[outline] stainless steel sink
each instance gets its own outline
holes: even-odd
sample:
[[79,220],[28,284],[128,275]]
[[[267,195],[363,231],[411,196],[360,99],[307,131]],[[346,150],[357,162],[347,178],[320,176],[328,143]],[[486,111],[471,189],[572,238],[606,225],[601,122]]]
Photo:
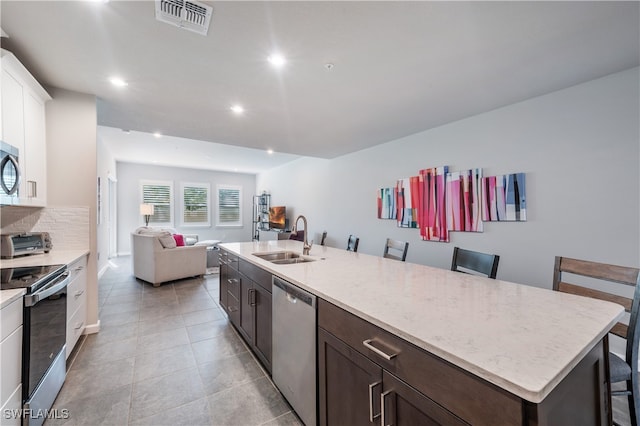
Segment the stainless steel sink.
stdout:
[[314,259],[307,258],[301,257],[297,257],[295,258],[284,259],[276,260],[272,260],[271,263],[278,264],[290,264],[301,263],[312,262],[316,260]]
[[279,251],[281,252],[258,253],[253,253],[253,255],[262,259],[270,262],[276,264],[289,264],[311,262],[317,260],[311,258],[303,257],[298,253],[290,251]]

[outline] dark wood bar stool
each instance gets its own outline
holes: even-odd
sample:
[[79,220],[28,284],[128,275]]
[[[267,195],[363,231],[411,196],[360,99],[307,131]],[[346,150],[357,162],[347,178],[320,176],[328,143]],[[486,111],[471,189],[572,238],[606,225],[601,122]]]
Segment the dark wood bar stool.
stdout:
[[497,274],[497,270],[500,256],[478,252],[455,247],[453,253],[451,270],[464,273],[475,272],[486,276],[489,278],[495,279]]
[[[613,353],[609,354],[610,383],[626,382],[626,389],[611,392],[611,396],[627,396],[631,422],[633,426],[638,426],[640,411],[640,397],[638,371],[638,347],[640,339],[640,327],[638,327],[640,295],[639,269],[557,256],[555,260],[553,283],[553,290],[604,300],[617,303],[623,306],[630,316],[628,325],[619,322],[612,328],[611,333],[626,339],[626,347],[625,360]],[[575,283],[577,276],[597,279],[602,285],[601,289],[615,288],[634,287],[633,298],[623,297],[606,291],[585,287],[580,284],[573,284],[564,281],[564,272],[573,275],[570,279]],[[620,424],[613,421],[614,425]]]
[[396,260],[405,261],[407,255],[409,243],[408,242],[391,239],[387,238],[384,250],[383,257]]

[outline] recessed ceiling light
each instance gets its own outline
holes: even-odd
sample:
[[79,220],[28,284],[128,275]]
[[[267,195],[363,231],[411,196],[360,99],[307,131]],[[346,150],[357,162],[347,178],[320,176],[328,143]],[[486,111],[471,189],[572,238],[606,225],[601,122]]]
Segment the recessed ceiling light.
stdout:
[[110,81],[114,86],[119,87],[124,87],[128,86],[128,83],[122,79],[118,77],[113,77],[109,79],[111,80]]
[[267,152],[270,156],[271,155],[274,153],[273,149],[268,149]]
[[273,66],[277,68],[281,68],[282,67],[286,64],[286,60],[285,57],[280,54],[277,54],[277,53],[272,55],[267,58],[269,63]]
[[237,104],[230,107],[230,110],[236,114],[239,114],[237,115],[244,113],[245,110],[244,109],[241,105],[237,105]]
[[163,137],[162,136],[162,133],[158,132],[155,132],[153,133],[154,137],[159,138]]

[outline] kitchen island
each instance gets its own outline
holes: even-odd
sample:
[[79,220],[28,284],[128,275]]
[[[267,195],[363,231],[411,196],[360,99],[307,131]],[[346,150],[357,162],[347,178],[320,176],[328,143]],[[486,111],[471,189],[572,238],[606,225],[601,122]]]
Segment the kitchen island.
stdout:
[[[473,424],[491,423],[475,416],[492,404],[489,390],[496,391],[501,409],[507,416],[495,411],[495,419],[518,419],[518,424],[551,424],[562,415],[558,410],[561,405],[570,414],[572,402],[577,404],[581,394],[598,396],[594,407],[581,407],[596,424],[608,423],[608,389],[606,367],[607,333],[623,314],[623,308],[615,304],[503,281],[490,279],[322,246],[314,246],[310,253],[311,262],[278,265],[254,255],[267,252],[290,251],[301,253],[303,244],[291,240],[244,243],[227,243],[219,245],[225,251],[271,274],[276,275],[319,297],[319,327],[343,344],[366,356],[372,354],[358,342],[353,329],[376,334],[373,344],[381,343],[380,350],[399,350],[408,353],[416,349],[433,360],[414,363],[417,368],[434,362],[446,369],[437,373],[416,371],[415,377],[424,377],[414,387],[465,422]],[[448,404],[457,397],[441,386],[421,386],[433,376],[457,374],[461,372],[487,387],[464,386],[469,392],[486,393],[488,400],[483,402],[484,395],[457,395],[461,407]],[[402,369],[393,362],[402,363],[399,355],[396,361],[374,359],[376,365],[392,372]],[[581,380],[578,368],[594,374]],[[380,411],[379,402],[370,403],[371,413]],[[320,389],[320,419],[323,424],[323,397]],[[464,407],[478,405],[478,411],[469,411]],[[323,349],[319,347],[319,360],[323,361]],[[321,387],[324,374],[320,371]],[[591,394],[584,386],[593,388]]]

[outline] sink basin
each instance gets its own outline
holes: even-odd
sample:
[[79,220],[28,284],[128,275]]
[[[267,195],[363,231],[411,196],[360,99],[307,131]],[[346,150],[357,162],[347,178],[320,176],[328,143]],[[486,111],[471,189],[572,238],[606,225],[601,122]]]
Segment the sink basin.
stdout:
[[297,257],[293,258],[275,260],[272,260],[271,263],[278,264],[288,264],[303,263],[315,261],[315,259],[306,258],[302,257]]
[[300,254],[290,251],[283,251],[281,252],[257,253],[253,253],[253,255],[260,258],[264,260],[271,261],[288,260],[300,258]]
[[311,262],[317,260],[307,257],[303,257],[298,253],[290,251],[283,251],[279,252],[259,253],[253,253],[253,255],[262,259],[270,262],[276,264],[290,264]]

